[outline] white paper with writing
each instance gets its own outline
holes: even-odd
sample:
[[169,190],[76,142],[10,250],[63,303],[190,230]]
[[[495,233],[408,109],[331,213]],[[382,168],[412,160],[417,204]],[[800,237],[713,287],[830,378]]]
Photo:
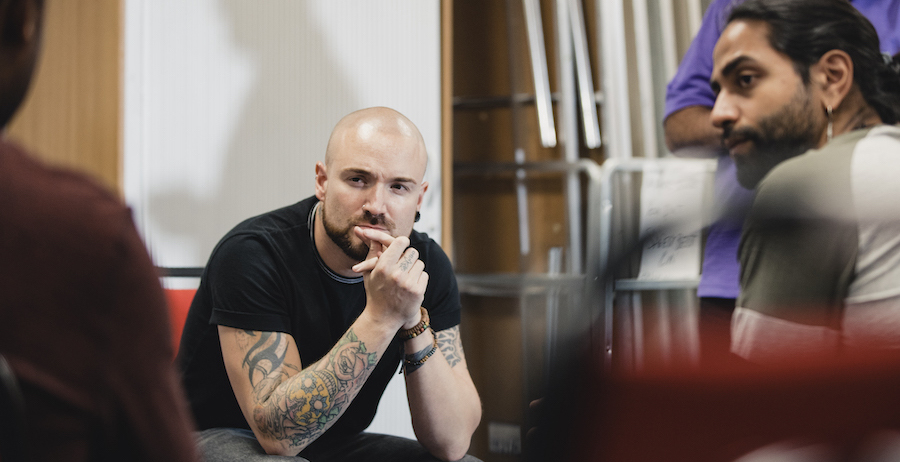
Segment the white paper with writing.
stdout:
[[649,280],[675,280],[697,278],[700,272],[701,244],[701,232],[703,216],[703,194],[708,178],[708,170],[704,162],[687,160],[683,162],[672,162],[663,164],[651,163],[645,167],[641,192],[640,235],[645,239],[638,279]]

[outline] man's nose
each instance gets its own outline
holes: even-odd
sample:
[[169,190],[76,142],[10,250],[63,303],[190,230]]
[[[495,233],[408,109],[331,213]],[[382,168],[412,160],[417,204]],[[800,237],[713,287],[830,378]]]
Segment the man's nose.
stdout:
[[738,117],[739,112],[737,107],[724,91],[717,96],[717,98],[710,114],[710,122],[717,128],[721,129],[728,125],[735,123]]
[[369,213],[376,216],[385,214],[386,208],[386,193],[385,188],[377,184],[376,186],[369,188],[369,193],[364,208]]

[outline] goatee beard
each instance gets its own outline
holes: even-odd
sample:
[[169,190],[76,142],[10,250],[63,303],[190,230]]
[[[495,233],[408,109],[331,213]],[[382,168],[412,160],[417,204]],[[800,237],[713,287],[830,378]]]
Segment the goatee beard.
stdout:
[[384,215],[374,215],[367,211],[365,211],[362,217],[356,220],[351,220],[343,227],[338,224],[330,222],[325,213],[325,207],[321,207],[319,211],[322,215],[322,220],[326,234],[347,256],[356,261],[362,261],[367,258],[370,247],[360,240],[356,245],[353,241],[353,228],[360,223],[366,223],[376,226],[383,226],[389,229],[393,229],[387,222]]
[[753,147],[755,152],[749,155],[756,156],[752,160],[739,156],[734,158],[736,169],[737,181],[746,189],[755,189],[765,176],[779,164],[789,159],[801,155],[813,147],[810,143],[790,144],[791,145],[767,143],[763,141]]
[[757,127],[743,127],[736,129],[728,126],[724,127],[723,139],[744,139],[752,143],[752,149],[744,155],[734,156],[738,182],[747,189],[755,189],[763,178],[774,168],[783,161],[802,154],[816,146],[816,141],[821,133],[821,128],[813,116],[815,109],[807,91],[804,89],[797,92],[792,99],[775,113],[760,120]]

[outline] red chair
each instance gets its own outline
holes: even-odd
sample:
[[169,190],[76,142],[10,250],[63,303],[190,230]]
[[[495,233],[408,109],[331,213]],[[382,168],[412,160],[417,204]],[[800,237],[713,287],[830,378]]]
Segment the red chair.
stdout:
[[173,351],[177,354],[181,336],[189,309],[197,289],[165,289],[169,309],[171,330],[173,345]]

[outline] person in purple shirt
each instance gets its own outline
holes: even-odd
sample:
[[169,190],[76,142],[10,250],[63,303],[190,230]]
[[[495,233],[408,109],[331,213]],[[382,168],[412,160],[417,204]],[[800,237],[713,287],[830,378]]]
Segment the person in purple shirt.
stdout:
[[[700,318],[701,364],[708,365],[718,364],[729,359],[731,317],[739,291],[739,266],[737,252],[745,215],[753,198],[753,191],[744,188],[738,183],[733,162],[721,145],[721,130],[714,127],[708,118],[715,101],[715,95],[710,87],[713,49],[726,24],[727,17],[732,7],[745,0],[714,0],[709,7],[698,32],[681,62],[676,74],[667,86],[664,122],[664,130],[667,147],[676,155],[694,157],[718,157],[718,167],[714,185],[718,220],[710,227],[706,242],[702,272],[698,293],[700,300]],[[882,51],[891,55],[900,51],[900,0],[851,0],[852,4],[871,21],[878,33]]]

